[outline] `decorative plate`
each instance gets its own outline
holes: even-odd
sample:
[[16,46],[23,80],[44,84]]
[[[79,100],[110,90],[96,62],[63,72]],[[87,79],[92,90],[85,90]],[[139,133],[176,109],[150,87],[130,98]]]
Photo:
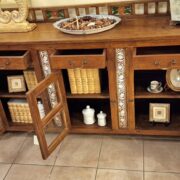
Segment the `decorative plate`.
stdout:
[[169,87],[170,88],[174,91],[180,91],[180,69],[170,69],[166,71],[166,80]]
[[83,16],[78,16],[75,18],[68,18],[60,20],[54,23],[53,26],[59,30],[65,33],[72,34],[92,34],[102,32],[111,29],[121,21],[121,18],[111,15],[87,15]]

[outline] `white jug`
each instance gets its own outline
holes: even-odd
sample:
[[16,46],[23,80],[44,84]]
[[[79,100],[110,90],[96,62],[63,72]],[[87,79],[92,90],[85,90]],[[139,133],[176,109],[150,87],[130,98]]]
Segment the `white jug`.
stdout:
[[101,126],[106,126],[106,114],[102,112],[104,111],[100,111],[99,115],[98,113],[97,115],[98,121],[98,125]]
[[95,111],[92,107],[91,109],[89,105],[87,105],[85,109],[82,110],[82,111],[84,122],[86,125],[90,125],[95,123],[95,115],[94,117],[95,113]]

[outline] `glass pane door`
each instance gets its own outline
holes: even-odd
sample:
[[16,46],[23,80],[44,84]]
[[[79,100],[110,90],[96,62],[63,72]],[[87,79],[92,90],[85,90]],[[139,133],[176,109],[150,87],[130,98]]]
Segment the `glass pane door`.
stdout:
[[68,133],[69,131],[69,114],[66,101],[64,88],[61,74],[59,73],[53,73],[45,79],[38,84],[35,88],[31,90],[27,93],[27,97],[35,129],[36,134],[38,138],[39,143],[41,150],[42,156],[45,160],[60,143]]

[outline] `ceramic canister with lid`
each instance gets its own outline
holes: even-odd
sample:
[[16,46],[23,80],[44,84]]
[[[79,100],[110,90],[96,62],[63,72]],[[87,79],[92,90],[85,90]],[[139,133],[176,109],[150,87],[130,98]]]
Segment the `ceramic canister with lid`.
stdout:
[[84,122],[86,125],[94,124],[95,122],[95,110],[88,105],[87,105],[85,109],[82,110],[82,111]]
[[101,112],[97,114],[98,121],[98,125],[101,126],[106,126],[106,113],[103,113],[103,111],[99,111]]

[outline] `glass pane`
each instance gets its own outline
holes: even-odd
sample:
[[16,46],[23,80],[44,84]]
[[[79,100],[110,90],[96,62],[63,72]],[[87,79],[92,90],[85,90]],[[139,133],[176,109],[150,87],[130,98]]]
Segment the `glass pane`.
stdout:
[[[59,106],[62,101],[59,92],[58,94],[57,85],[56,83],[52,83],[42,92],[40,94],[37,98],[37,102],[40,118],[42,120],[44,120],[44,117],[49,114],[52,110],[52,109],[57,107],[58,106]],[[60,127],[62,123],[61,122],[61,118],[58,112],[55,117],[53,119],[53,126],[57,126]]]
[[63,112],[64,114],[63,110],[62,112],[58,112],[58,117],[60,117],[61,121],[61,127],[57,127],[55,118],[57,118],[57,114],[52,118],[52,122],[49,123],[44,129],[44,133],[47,144],[47,146],[50,146],[53,142],[57,140],[58,137],[62,135],[63,137],[63,131],[65,128],[64,121],[65,116],[63,116]]

